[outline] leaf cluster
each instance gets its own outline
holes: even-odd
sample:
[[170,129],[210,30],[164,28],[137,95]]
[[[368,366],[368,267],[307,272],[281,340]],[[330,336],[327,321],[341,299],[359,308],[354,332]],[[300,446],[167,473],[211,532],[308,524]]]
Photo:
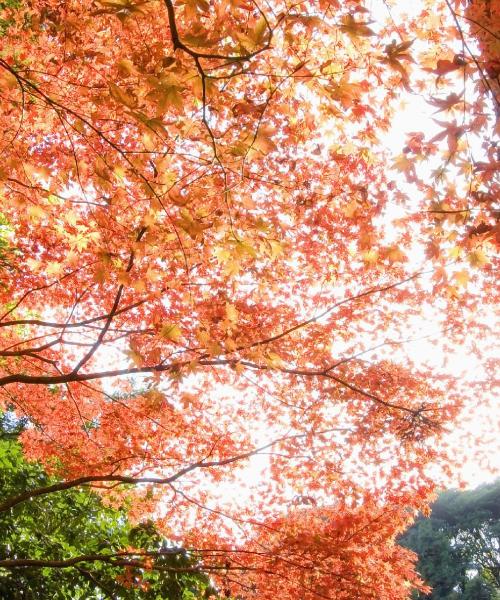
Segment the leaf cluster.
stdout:
[[[0,597],[4,600],[41,599],[67,600],[113,598],[121,600],[143,599],[194,600],[208,596],[213,590],[207,577],[196,571],[194,558],[166,541],[150,521],[133,526],[129,520],[125,509],[106,506],[97,494],[88,490],[74,489],[29,501],[0,515],[0,561],[25,559],[42,561],[40,565],[12,568],[0,566]],[[0,418],[0,496],[5,498],[25,490],[45,486],[55,481],[47,475],[38,463],[25,461],[17,437],[26,424],[5,413]],[[149,552],[154,556],[148,569],[118,566],[105,560],[132,547],[141,553]],[[54,560],[65,560],[84,555],[101,555],[102,561],[83,561],[69,568],[53,568],[48,563]]]

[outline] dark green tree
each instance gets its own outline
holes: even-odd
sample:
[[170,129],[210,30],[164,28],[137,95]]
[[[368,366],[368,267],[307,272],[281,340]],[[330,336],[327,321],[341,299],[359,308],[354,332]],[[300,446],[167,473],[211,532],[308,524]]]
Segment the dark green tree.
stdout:
[[[134,526],[128,521],[126,511],[105,506],[98,495],[86,489],[71,489],[28,500],[0,514],[0,599],[5,600],[32,599],[49,600],[95,600],[107,598],[118,600],[140,599],[155,600],[193,600],[206,597],[215,592],[207,575],[201,572],[195,557],[169,544],[149,522]],[[55,482],[39,465],[25,461],[17,437],[25,424],[4,413],[0,418],[0,500],[19,494],[26,490],[47,486]]]
[[452,490],[441,493],[432,507],[431,517],[427,519],[419,518],[400,540],[401,544],[415,551],[419,555],[418,569],[422,576],[434,589],[428,597],[434,600],[495,600],[500,597],[500,479],[494,483],[463,492]]

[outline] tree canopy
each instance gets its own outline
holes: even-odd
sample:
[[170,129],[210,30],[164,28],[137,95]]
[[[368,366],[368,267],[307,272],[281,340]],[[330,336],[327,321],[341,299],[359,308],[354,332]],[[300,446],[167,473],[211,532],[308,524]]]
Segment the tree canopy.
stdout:
[[[86,600],[112,598],[123,600],[138,599],[199,600],[215,592],[207,576],[199,572],[195,557],[190,557],[180,548],[168,543],[149,521],[133,525],[128,521],[126,511],[103,505],[98,495],[88,490],[72,489],[60,493],[46,496],[42,499],[24,503],[0,515],[0,597],[4,600],[42,600],[49,598],[56,600]],[[27,489],[43,487],[55,483],[54,479],[47,476],[39,465],[25,461],[17,440],[20,426],[7,415],[2,415],[0,426],[0,500],[23,492]],[[51,562],[61,567],[66,563],[65,568],[50,569]],[[9,561],[16,567],[10,568]]]
[[457,600],[461,598],[469,600],[496,600],[500,595],[500,479],[494,483],[481,486],[475,489],[461,492],[455,490],[442,492],[432,506],[432,515],[428,518],[419,518],[416,522],[400,539],[400,543],[416,552],[419,557],[417,568],[423,577],[432,587],[432,593],[428,596],[420,595],[437,600]]
[[[20,438],[27,459],[39,461],[55,483],[30,485],[0,502],[0,511],[8,514],[25,503],[52,502],[68,490],[90,485],[112,505],[129,504],[132,520],[153,519],[158,532],[200,557],[202,567],[230,597],[253,598],[399,599],[424,586],[413,568],[414,554],[394,543],[418,510],[425,510],[435,486],[461,459],[447,434],[460,419],[492,399],[492,305],[497,298],[498,234],[498,6],[491,1],[290,0],[10,0],[0,3],[0,143],[3,159],[0,168],[0,404],[28,422]],[[433,131],[416,126],[398,137],[393,126],[417,97],[434,112]],[[474,373],[462,375],[452,365],[457,347],[475,363]],[[411,350],[415,342],[427,344],[424,357]]]

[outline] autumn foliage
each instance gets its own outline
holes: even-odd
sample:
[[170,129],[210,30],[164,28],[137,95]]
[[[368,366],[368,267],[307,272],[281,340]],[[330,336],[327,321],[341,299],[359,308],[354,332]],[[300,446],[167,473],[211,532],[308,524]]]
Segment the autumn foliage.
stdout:
[[[471,398],[488,401],[488,379],[465,384],[434,356],[415,357],[411,341],[427,338],[441,359],[460,345],[489,369],[490,303],[495,300],[495,248],[498,243],[496,115],[498,111],[498,20],[493,2],[423,1],[408,9],[405,2],[369,2],[324,0],[258,2],[254,0],[35,0],[3,3],[0,57],[1,135],[0,402],[31,422],[21,439],[28,458],[40,460],[62,483],[3,501],[4,511],[27,499],[81,485],[94,485],[112,505],[129,501],[134,519],[153,517],[164,535],[196,553],[201,571],[211,573],[223,594],[250,598],[406,598],[420,583],[411,553],[393,543],[396,537],[429,501],[437,478],[451,463],[445,435]],[[393,131],[402,103],[417,98],[435,111],[434,130]]]

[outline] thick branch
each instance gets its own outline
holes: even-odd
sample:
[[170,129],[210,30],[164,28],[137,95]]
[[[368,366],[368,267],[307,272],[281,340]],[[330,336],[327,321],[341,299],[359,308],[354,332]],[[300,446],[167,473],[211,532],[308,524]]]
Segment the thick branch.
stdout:
[[184,44],[180,38],[176,23],[174,6],[171,0],[163,0],[167,10],[170,31],[174,50],[181,49],[195,59],[203,58],[208,59],[215,59],[238,62],[241,61],[247,61],[262,52],[270,48],[272,34],[272,30],[269,28],[269,39],[266,45],[252,52],[241,55],[223,55],[215,53],[207,53],[195,51]]
[[[198,461],[180,470],[175,474],[165,478],[151,477],[137,477],[111,474],[107,475],[98,475],[81,477],[76,479],[59,482],[51,485],[25,491],[17,496],[8,499],[0,504],[0,513],[8,510],[25,501],[44,495],[98,482],[115,482],[119,484],[133,484],[150,483],[160,485],[171,484],[193,470],[197,469],[210,468],[224,466],[249,458],[281,442],[292,439],[298,439],[306,437],[311,434],[302,434],[286,435],[261,446],[225,459],[212,461],[204,460]],[[334,428],[315,433],[319,435],[337,431],[348,431],[344,428]]]
[[[40,320],[41,319],[19,319],[8,321],[0,322],[0,327],[16,327],[20,325],[34,325],[42,327],[61,329],[83,327],[99,321],[108,319],[110,313],[102,315],[73,323],[63,323]],[[115,317],[123,313],[133,309],[147,302],[147,299],[143,299],[115,311],[114,315]]]

